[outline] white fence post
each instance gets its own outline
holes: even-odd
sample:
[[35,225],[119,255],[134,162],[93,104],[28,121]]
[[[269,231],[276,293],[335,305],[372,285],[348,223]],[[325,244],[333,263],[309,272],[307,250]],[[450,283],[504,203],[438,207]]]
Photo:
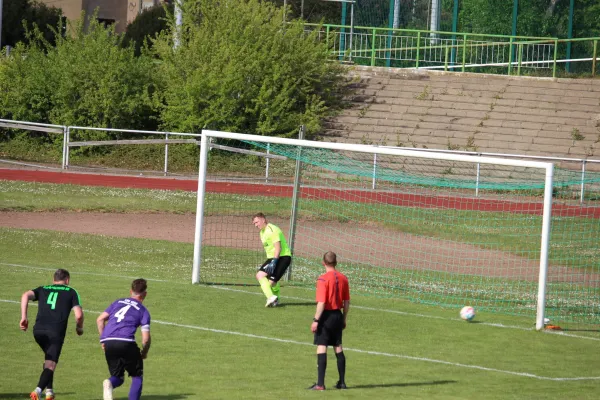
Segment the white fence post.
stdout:
[[[270,158],[268,156],[266,159],[265,178],[265,182],[268,183],[269,179],[269,178]],[[270,143],[268,143],[267,146],[266,153],[269,154],[270,154]]]
[[63,169],[68,169],[69,165],[69,153],[70,149],[69,145],[70,141],[70,128],[72,127],[68,126],[66,130],[65,152],[65,164]]
[[68,148],[67,145],[68,141],[67,137],[68,133],[68,127],[64,127],[63,130],[63,141],[62,160],[61,169],[66,169],[66,153]]
[[582,172],[581,183],[580,200],[580,204],[583,204],[584,202],[584,191],[585,181],[586,161],[588,160],[582,160]]
[[[168,172],[168,143],[165,143],[165,149],[164,168],[164,176],[167,176]],[[169,133],[166,133],[165,136],[165,140],[168,141],[169,137]]]
[[374,153],[373,169],[372,180],[372,189],[375,190],[376,186],[376,180],[377,162],[377,153]]
[[[480,180],[480,163],[477,163],[476,166],[476,183],[475,192],[475,196],[478,197],[479,188]],[[480,153],[479,156],[481,156]]]

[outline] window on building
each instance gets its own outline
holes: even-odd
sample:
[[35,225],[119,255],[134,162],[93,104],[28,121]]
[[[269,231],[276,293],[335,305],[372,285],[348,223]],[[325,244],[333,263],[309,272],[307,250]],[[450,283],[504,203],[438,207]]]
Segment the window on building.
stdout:
[[116,21],[115,19],[97,18],[97,21],[101,24],[102,24],[106,27],[111,26],[109,25],[114,25]]

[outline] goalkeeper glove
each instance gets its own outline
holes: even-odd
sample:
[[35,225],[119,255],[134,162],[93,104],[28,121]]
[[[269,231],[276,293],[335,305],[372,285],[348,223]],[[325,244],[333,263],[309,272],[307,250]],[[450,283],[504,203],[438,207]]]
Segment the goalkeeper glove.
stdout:
[[273,258],[270,262],[265,268],[265,272],[269,275],[271,275],[274,273],[276,265],[277,265],[277,258]]

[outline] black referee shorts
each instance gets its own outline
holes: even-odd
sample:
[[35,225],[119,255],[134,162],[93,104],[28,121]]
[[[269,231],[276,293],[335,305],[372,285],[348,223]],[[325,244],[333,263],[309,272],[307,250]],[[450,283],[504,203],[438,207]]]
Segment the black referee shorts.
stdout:
[[342,345],[343,319],[343,313],[339,310],[325,310],[322,314],[316,331],[314,335],[314,345],[334,346],[338,346]]
[[[268,275],[268,279],[278,282],[283,276],[291,263],[291,256],[283,256],[278,259],[276,267],[273,275]],[[264,268],[271,262],[272,258],[268,258],[261,266],[260,269],[265,273]]]
[[35,341],[37,342],[40,348],[44,351],[45,355],[45,360],[53,361],[58,362],[62,349],[64,342],[65,335],[61,332],[57,332],[52,330],[34,329],[33,333]]
[[111,376],[123,378],[126,370],[130,377],[136,377],[143,376],[143,360],[141,356],[140,350],[136,342],[130,342],[114,340],[104,341],[105,351],[105,356]]

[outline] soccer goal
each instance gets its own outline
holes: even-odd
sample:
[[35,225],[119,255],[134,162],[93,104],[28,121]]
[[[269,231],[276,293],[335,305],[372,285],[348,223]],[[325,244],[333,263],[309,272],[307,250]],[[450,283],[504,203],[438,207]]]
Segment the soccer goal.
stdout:
[[[206,130],[202,132],[192,283],[251,284],[257,267],[266,258],[256,229],[251,222],[253,214],[263,211],[269,220],[282,228],[294,255],[286,284],[312,286],[322,270],[320,262],[323,253],[330,250],[338,254],[341,268],[349,277],[354,292],[382,296],[403,298],[420,303],[459,308],[465,305],[496,313],[534,317],[537,329],[542,329],[547,315],[585,323],[598,323],[598,315],[598,268],[587,265],[586,251],[597,251],[598,211],[596,207],[553,201],[553,179],[555,171],[552,163],[420,151],[270,137]],[[264,161],[260,155],[270,156],[274,179],[268,182],[250,177],[243,172]],[[221,176],[213,172],[215,162],[242,164],[242,172],[236,176]],[[556,170],[561,185],[580,185],[580,176]],[[551,218],[553,214],[562,233],[551,243]],[[547,293],[548,281],[552,286],[552,293]]]

